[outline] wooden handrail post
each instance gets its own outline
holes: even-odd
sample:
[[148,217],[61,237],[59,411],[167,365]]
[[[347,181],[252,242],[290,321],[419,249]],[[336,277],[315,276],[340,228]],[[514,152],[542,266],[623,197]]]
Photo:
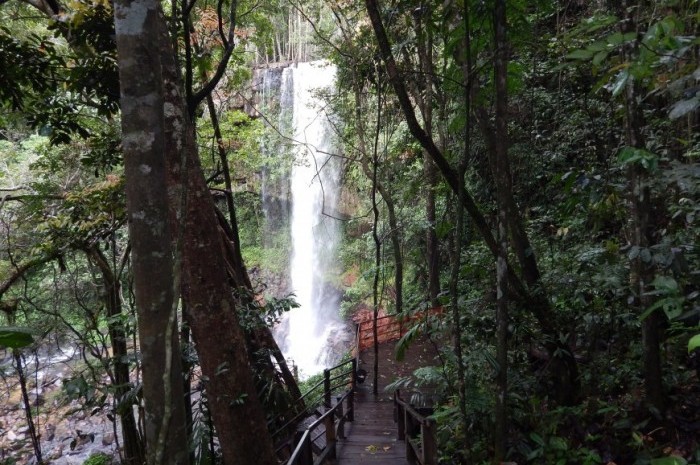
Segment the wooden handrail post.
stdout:
[[422,442],[423,464],[426,465],[437,465],[438,461],[438,457],[435,430],[435,422],[431,419],[426,419],[422,426]]
[[351,387],[350,392],[347,399],[348,405],[348,421],[354,421],[354,403],[355,391],[357,383],[357,360],[353,359],[351,363],[352,367],[351,382]]
[[338,418],[338,422],[337,437],[340,439],[345,439],[344,428],[345,419],[344,418],[344,410],[342,401],[339,395],[336,402],[337,410],[336,414]]
[[324,403],[326,408],[329,409],[331,408],[331,394],[330,373],[330,369],[324,369]]
[[304,440],[299,460],[300,465],[313,465],[313,453],[310,435],[307,435],[303,437]]
[[413,437],[414,422],[415,420],[408,410],[402,408],[403,412],[405,432],[404,436],[406,456],[407,462],[411,465],[416,465],[417,461],[417,456],[412,444],[411,445],[411,440]]
[[396,416],[398,432],[397,437],[398,440],[405,440],[405,433],[406,423],[405,412],[403,406],[398,402],[399,396],[399,390],[396,390],[394,395],[395,399]]
[[330,414],[325,417],[324,424],[325,430],[326,446],[329,450],[327,456],[328,459],[335,460],[336,458],[336,439],[335,428],[334,415]]

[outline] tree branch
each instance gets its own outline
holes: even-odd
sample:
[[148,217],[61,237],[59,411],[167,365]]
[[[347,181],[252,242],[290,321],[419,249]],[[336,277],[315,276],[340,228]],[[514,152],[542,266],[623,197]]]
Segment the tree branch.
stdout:
[[[234,33],[236,22],[236,18],[237,0],[232,0],[229,15],[229,22],[228,37],[224,41],[224,52],[213,77],[198,91],[189,98],[187,103],[189,116],[193,117],[197,106],[212,92],[223,76],[235,47]],[[222,33],[221,20],[221,12],[219,9],[220,26],[219,24],[220,33]]]
[[49,262],[59,257],[59,252],[53,252],[48,255],[28,260],[27,261],[16,266],[13,273],[6,279],[0,283],[0,300],[13,284],[25,276],[25,274],[34,268]]

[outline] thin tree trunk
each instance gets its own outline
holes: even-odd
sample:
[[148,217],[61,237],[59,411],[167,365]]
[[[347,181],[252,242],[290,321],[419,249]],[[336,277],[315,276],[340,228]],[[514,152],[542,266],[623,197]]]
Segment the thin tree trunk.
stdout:
[[376,197],[377,189],[378,167],[379,162],[378,155],[378,148],[381,120],[382,99],[381,98],[381,88],[379,84],[377,87],[377,110],[376,129],[372,146],[372,185],[371,196],[373,215],[373,225],[372,234],[375,247],[375,270],[373,284],[373,348],[374,352],[373,375],[373,395],[378,396],[379,345],[378,334],[379,296],[379,281],[381,261],[381,243],[378,232],[379,220],[379,211]]
[[[438,303],[438,296],[440,292],[440,269],[437,232],[436,234],[436,201],[437,171],[434,163],[427,150],[423,149],[423,168],[426,221],[428,226],[425,232],[428,283],[427,290],[428,301],[431,307],[436,307]],[[433,75],[432,50],[432,35],[427,28],[423,26],[423,10],[416,14],[415,30],[417,38],[417,47],[421,80],[416,93],[419,108],[421,113],[425,130],[428,134],[432,134],[433,122]]]
[[[403,313],[403,257],[401,244],[402,240],[401,231],[399,227],[395,204],[391,195],[391,192],[386,189],[383,183],[377,180],[376,185],[377,190],[382,198],[387,207],[387,211],[394,264],[395,310],[396,313]],[[368,153],[365,142],[366,132],[363,113],[365,110],[364,100],[361,94],[361,85],[359,76],[355,75],[354,80],[355,119],[359,142],[358,144],[361,152],[361,165],[364,173],[369,179],[373,179],[373,172],[368,163],[367,154]]]
[[41,446],[39,437],[36,432],[36,427],[32,412],[32,406],[28,395],[27,382],[22,363],[22,357],[18,349],[13,349],[12,352],[18,376],[24,409],[28,430],[35,456],[38,465],[43,465],[43,460]]
[[121,285],[118,277],[101,250],[96,245],[85,250],[85,252],[90,259],[98,268],[102,276],[105,295],[105,302],[107,311],[109,336],[112,349],[113,370],[115,386],[115,401],[122,431],[124,456],[124,465],[140,465],[144,463],[145,455],[143,444],[131,404],[124,404],[124,399],[129,393],[132,387],[130,379],[130,367],[128,359],[127,337],[122,324],[117,319],[122,313]]
[[463,443],[461,463],[466,463],[466,454],[470,447],[468,435],[469,425],[467,410],[466,368],[463,356],[462,339],[461,314],[459,306],[459,283],[461,264],[461,256],[463,245],[463,234],[465,230],[465,215],[462,206],[466,191],[465,176],[471,149],[471,121],[469,117],[471,105],[471,81],[470,76],[472,69],[469,5],[465,2],[463,11],[465,32],[464,43],[464,61],[461,67],[465,85],[464,96],[465,113],[467,117],[465,123],[464,149],[458,170],[458,195],[456,208],[456,220],[453,259],[451,274],[450,289],[453,325],[452,330],[452,336],[457,367],[459,408],[462,425],[463,437]]
[[[538,280],[533,287],[520,279],[511,265],[506,262],[509,289],[520,300],[520,304],[534,315],[545,337],[544,344],[552,360],[550,367],[551,378],[557,387],[556,392],[561,395],[560,403],[571,404],[577,400],[580,387],[577,363],[570,348],[559,339],[560,326],[555,318],[548,297],[541,289],[541,284]],[[389,79],[394,89],[401,108],[405,116],[408,129],[414,137],[429,154],[452,190],[458,192],[458,177],[441,151],[430,136],[419,124],[402,76],[399,72],[377,4],[377,0],[365,0],[366,9],[370,18]],[[494,257],[498,257],[500,247],[483,214],[469,193],[465,192],[462,204],[470,216],[475,227]],[[529,279],[539,277],[539,273],[530,273],[524,277]]]
[[[651,293],[651,284],[655,277],[655,270],[653,259],[645,260],[642,251],[647,250],[653,243],[651,224],[652,201],[647,169],[637,163],[631,163],[627,171],[631,206],[631,213],[630,217],[632,245],[640,251],[630,262],[630,284],[639,313],[643,312],[653,304],[653,297]],[[643,371],[646,401],[660,413],[665,411],[665,400],[663,392],[661,353],[660,346],[662,339],[662,313],[655,310],[642,321]],[[630,147],[644,150],[646,144],[642,131],[644,116],[639,105],[640,98],[639,87],[633,76],[629,76],[624,97],[626,143]],[[628,16],[624,22],[625,32],[634,32],[637,28],[637,11],[630,2],[622,2],[621,11]],[[625,51],[628,60],[633,61],[639,52],[637,43],[631,43]]]
[[508,282],[507,275],[508,239],[508,228],[509,200],[512,196],[508,163],[507,104],[507,78],[508,46],[506,26],[506,0],[496,0],[494,11],[495,52],[494,57],[495,103],[495,118],[496,140],[494,159],[492,165],[496,182],[498,205],[498,229],[499,251],[496,262],[497,311],[496,315],[497,333],[496,359],[497,363],[495,413],[495,433],[494,437],[495,463],[500,463],[504,460],[507,448],[507,438],[508,412],[507,405],[508,375]]

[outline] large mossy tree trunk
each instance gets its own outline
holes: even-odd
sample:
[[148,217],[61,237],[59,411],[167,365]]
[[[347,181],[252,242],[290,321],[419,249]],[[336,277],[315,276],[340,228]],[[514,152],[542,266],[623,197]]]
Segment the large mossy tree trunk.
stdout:
[[167,172],[164,154],[166,147],[165,132],[163,76],[159,45],[161,40],[160,29],[162,20],[159,3],[152,0],[131,1],[117,0],[114,9],[121,95],[122,121],[122,142],[126,179],[127,212],[132,250],[132,258],[143,375],[143,397],[145,402],[147,458],[148,465],[173,464],[189,464],[188,441],[186,430],[181,376],[182,374],[174,293],[175,279],[169,220],[169,205],[167,193]]
[[165,98],[165,117],[167,132],[165,150],[169,173],[168,192],[171,208],[171,223],[177,227],[177,240],[182,256],[181,270],[182,278],[181,294],[195,345],[199,358],[213,422],[221,446],[224,462],[228,465],[245,465],[253,463],[264,465],[277,465],[270,434],[266,425],[266,419],[255,389],[246,338],[237,313],[237,300],[229,281],[229,272],[224,254],[221,234],[213,200],[206,183],[195,142],[194,128],[181,92],[181,79],[173,56],[171,43],[167,38],[166,24],[163,20],[159,27]]

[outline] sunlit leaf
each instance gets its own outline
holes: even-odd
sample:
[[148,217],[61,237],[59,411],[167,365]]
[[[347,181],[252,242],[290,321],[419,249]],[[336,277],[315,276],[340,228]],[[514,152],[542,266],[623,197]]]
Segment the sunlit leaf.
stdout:
[[674,120],[680,118],[697,109],[700,104],[700,98],[697,96],[693,97],[693,98],[676,102],[671,109],[669,113],[669,119]]
[[613,96],[618,96],[624,89],[626,85],[629,78],[629,69],[624,69],[618,74],[612,86],[611,91]]
[[688,343],[688,352],[692,352],[694,350],[698,348],[700,348],[700,334],[699,334],[692,337],[691,338]]

